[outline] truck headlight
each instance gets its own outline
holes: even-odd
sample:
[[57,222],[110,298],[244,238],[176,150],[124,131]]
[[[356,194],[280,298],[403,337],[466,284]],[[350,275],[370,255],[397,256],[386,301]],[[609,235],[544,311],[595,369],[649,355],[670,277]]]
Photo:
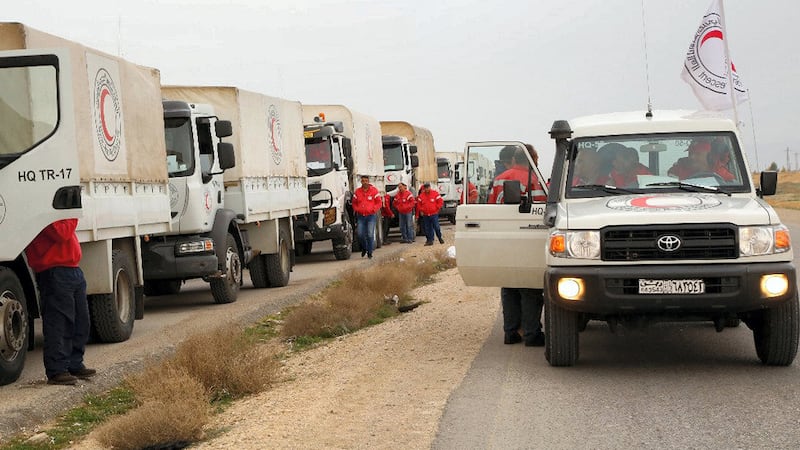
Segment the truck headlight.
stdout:
[[550,234],[549,245],[549,250],[552,255],[566,258],[589,259],[600,259],[600,233],[596,231],[556,231]]
[[739,232],[740,256],[755,256],[786,252],[791,249],[791,241],[788,229],[782,225],[776,226],[740,227]]
[[214,244],[212,238],[207,238],[194,241],[182,242],[176,244],[176,255],[181,256],[189,254],[205,253],[214,251]]

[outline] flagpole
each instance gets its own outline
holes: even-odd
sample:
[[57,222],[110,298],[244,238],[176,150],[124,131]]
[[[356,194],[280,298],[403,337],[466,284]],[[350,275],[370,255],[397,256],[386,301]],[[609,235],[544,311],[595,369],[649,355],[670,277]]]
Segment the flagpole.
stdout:
[[733,107],[734,118],[737,130],[741,132],[738,115],[737,100],[733,83],[732,72],[733,72],[732,63],[730,56],[728,41],[728,34],[724,11],[724,0],[719,0],[720,12],[720,18],[722,22],[723,39],[725,54],[725,59],[728,82],[728,91]]

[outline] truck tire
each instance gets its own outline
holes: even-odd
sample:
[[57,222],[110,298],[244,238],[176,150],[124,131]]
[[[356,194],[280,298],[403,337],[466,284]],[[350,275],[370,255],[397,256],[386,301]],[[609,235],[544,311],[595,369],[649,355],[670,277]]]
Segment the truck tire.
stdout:
[[153,280],[144,282],[144,294],[147,296],[151,296],[174,295],[179,293],[182,285],[182,280]]
[[89,296],[89,305],[93,335],[100,342],[105,342],[109,343],[126,341],[132,333],[135,317],[135,281],[134,273],[130,259],[122,250],[112,250],[112,260],[113,292],[109,294],[99,294]]
[[550,365],[557,367],[574,365],[577,361],[579,354],[579,314],[565,309],[557,305],[553,301],[547,300],[545,308],[545,328],[546,332],[545,355]]
[[288,235],[284,229],[280,229],[278,239],[278,254],[273,254],[263,255],[266,268],[266,273],[270,287],[283,287],[287,285],[289,281],[291,268],[291,252]]
[[271,286],[268,277],[264,255],[259,254],[252,259],[248,266],[252,283],[255,288],[267,288]]
[[215,303],[222,304],[235,302],[237,298],[242,279],[242,266],[240,257],[235,239],[232,234],[228,233],[226,239],[226,260],[224,266],[224,276],[220,278],[215,278],[210,281],[210,285]]
[[332,239],[333,251],[336,260],[345,260],[350,259],[353,249],[354,244],[353,233],[353,229],[346,215],[342,220],[344,238]]
[[797,293],[793,298],[778,307],[767,309],[761,312],[761,316],[753,330],[754,340],[757,354],[763,365],[782,366],[789,366],[794,361],[797,351],[800,334],[800,318]]
[[23,369],[28,347],[29,334],[28,329],[28,317],[26,299],[20,281],[11,269],[4,267],[0,267],[0,386],[12,383],[18,379]]

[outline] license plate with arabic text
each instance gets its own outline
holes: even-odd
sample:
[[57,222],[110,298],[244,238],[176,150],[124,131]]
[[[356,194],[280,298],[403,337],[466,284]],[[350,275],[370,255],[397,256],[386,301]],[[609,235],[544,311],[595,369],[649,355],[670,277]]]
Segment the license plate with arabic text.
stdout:
[[677,280],[667,279],[663,280],[653,279],[639,279],[639,294],[701,294],[705,293],[705,285],[703,279],[691,279]]

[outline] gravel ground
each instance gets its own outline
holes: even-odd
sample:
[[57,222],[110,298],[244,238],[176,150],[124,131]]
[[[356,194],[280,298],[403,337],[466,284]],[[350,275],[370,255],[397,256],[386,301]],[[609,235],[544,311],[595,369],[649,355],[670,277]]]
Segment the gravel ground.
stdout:
[[[205,449],[318,448],[430,448],[450,393],[459,385],[490,331],[499,309],[498,288],[471,288],[464,285],[456,268],[436,275],[436,282],[418,288],[411,294],[425,304],[392,320],[328,342],[316,348],[292,356],[284,364],[284,381],[265,393],[236,402],[223,413],[216,416],[208,427],[208,440],[193,447]],[[419,241],[405,251],[406,257],[426,258],[444,246],[423,247]],[[99,449],[103,447],[91,438],[72,448]],[[447,247],[453,244],[452,231],[446,230],[445,237]]]

